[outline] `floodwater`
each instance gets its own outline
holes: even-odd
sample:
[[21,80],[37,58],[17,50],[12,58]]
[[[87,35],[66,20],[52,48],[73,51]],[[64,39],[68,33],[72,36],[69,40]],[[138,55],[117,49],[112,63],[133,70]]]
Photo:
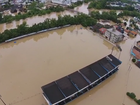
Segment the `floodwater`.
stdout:
[[28,18],[24,20],[21,19],[20,21],[13,21],[12,23],[6,24],[7,23],[3,24],[0,24],[0,32],[2,32],[7,29],[12,29],[17,27],[17,25],[19,25],[23,23],[24,22],[26,22],[28,26],[31,26],[36,23],[37,24],[41,22],[45,22],[43,21],[46,20],[48,17],[49,19],[53,18],[57,19],[58,17],[58,15],[64,16],[65,15],[69,15],[73,16],[77,14],[75,13],[74,13],[67,11],[63,11],[65,12],[54,13],[54,12],[50,14],[47,14],[43,16],[36,16],[29,18]]
[[74,10],[78,11],[79,12],[86,13],[84,14],[89,14],[89,10],[87,9],[89,4],[90,3],[85,3],[80,6],[74,8]]
[[[88,65],[111,53],[112,45],[101,38],[96,34],[89,30],[84,28],[80,26],[74,26],[44,33],[28,37],[18,40],[14,42],[5,43],[0,45],[0,93],[3,99],[7,105],[47,105],[47,104],[41,94],[42,94],[41,86],[42,86],[55,80],[67,75]],[[132,39],[132,38],[125,41],[120,44],[123,49],[121,53],[117,50],[113,50],[113,55],[117,57],[120,55],[120,60],[123,62],[118,72],[109,78],[101,84],[75,100],[69,103],[68,105],[94,105],[92,104],[99,105],[122,105],[123,102],[126,105],[138,105],[124,94],[128,91],[133,92],[137,95],[137,98],[140,98],[140,92],[139,90],[140,86],[139,82],[140,78],[140,70],[136,66],[131,63],[130,58],[130,49],[132,45],[136,40],[140,38],[139,34],[136,38]]]

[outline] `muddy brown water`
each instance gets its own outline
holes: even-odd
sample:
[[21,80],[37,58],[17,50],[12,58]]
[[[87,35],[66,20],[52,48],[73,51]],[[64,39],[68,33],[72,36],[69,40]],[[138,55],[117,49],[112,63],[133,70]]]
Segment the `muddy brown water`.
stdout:
[[89,10],[87,9],[89,4],[90,3],[86,4],[88,3],[85,3],[80,6],[74,8],[74,10],[78,11],[79,12],[86,13],[84,14],[89,14]]
[[[0,45],[0,93],[3,99],[7,105],[47,105],[47,104],[41,94],[42,94],[41,86],[42,86],[55,80],[67,75],[88,65],[111,53],[112,45],[101,38],[89,30],[84,28],[80,26],[73,26],[66,28],[48,32],[28,37],[16,41],[16,43],[12,42],[6,43]],[[101,84],[96,87],[68,104],[69,105],[94,105],[92,104],[99,105],[122,105],[123,102],[126,105],[138,105],[124,94],[128,91],[136,93],[138,99],[140,96],[140,89],[139,91],[140,86],[139,82],[140,78],[140,69],[131,63],[130,58],[130,49],[133,43],[140,38],[138,35],[135,39],[129,39],[124,42],[120,44],[123,50],[121,53],[117,50],[114,50],[112,54],[118,58],[120,53],[120,59],[123,63],[119,68],[120,70]],[[128,69],[131,64],[131,68],[129,71]],[[4,105],[1,103],[0,101],[0,105]]]
[[7,23],[1,24],[0,25],[0,32],[2,32],[7,29],[12,29],[17,27],[17,25],[19,25],[23,23],[24,22],[26,22],[28,26],[31,26],[36,23],[37,24],[41,22],[45,22],[43,21],[48,18],[50,19],[53,18],[57,19],[58,17],[58,15],[64,16],[65,15],[71,15],[72,16],[77,14],[72,12],[66,11],[63,12],[55,13],[54,12],[50,14],[48,14],[41,16],[33,16],[35,17],[28,18],[24,20],[21,19],[20,21],[14,21],[11,23],[5,24]]
[[[88,65],[111,53],[112,45],[101,38],[96,34],[80,26],[72,26],[70,27],[61,29],[40,34],[28,37],[15,41],[16,43],[12,42],[6,43],[0,45],[0,94],[7,105],[47,105],[47,104],[41,94],[42,94],[41,86],[42,86],[55,80],[67,75]],[[71,102],[67,105],[94,105],[92,104],[99,105],[122,105],[123,103],[126,105],[138,105],[124,94],[128,91],[133,92],[137,95],[137,98],[140,98],[140,92],[139,90],[140,86],[139,82],[140,78],[140,69],[135,66],[131,61],[130,50],[135,41],[140,39],[139,35],[135,38],[131,38],[121,43],[120,44],[123,50],[121,53],[117,50],[113,50],[113,55],[117,57],[120,55],[120,60],[123,62],[119,69],[121,69],[117,73],[109,78],[101,84],[90,91]],[[62,15],[69,14],[73,16],[75,14],[67,11],[59,13],[52,13],[49,15],[40,16],[36,16],[32,18],[28,18],[24,20],[16,21],[11,22],[13,23],[7,24],[0,24],[0,32],[2,32],[6,29],[16,28],[16,24],[17,25],[21,24],[25,20],[29,26],[35,23],[43,22],[47,18],[57,18],[58,14]],[[88,14],[88,10],[84,9],[88,6],[85,3],[81,6],[74,9],[84,13]],[[0,100],[0,105],[4,105],[3,104]]]

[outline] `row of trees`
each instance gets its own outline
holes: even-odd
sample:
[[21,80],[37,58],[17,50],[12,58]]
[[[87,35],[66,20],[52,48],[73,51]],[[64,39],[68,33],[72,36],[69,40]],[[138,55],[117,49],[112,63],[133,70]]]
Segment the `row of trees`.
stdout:
[[131,92],[127,92],[126,95],[130,97],[132,99],[139,105],[140,105],[140,98],[139,100],[137,99],[135,94],[133,92],[129,93]]
[[97,21],[89,16],[85,14],[78,14],[80,15],[76,15],[73,17],[69,15],[65,15],[64,17],[58,16],[58,20],[54,19],[47,19],[42,23],[32,25],[34,26],[28,27],[27,24],[25,22],[17,27],[18,28],[7,30],[6,30],[2,33],[0,33],[0,42],[4,42],[6,40],[20,36],[25,35],[23,34],[28,34],[34,32],[40,31],[42,30],[51,28],[65,25],[69,24],[73,25],[77,25],[80,24],[84,26],[85,27],[93,25],[95,25]]
[[16,16],[6,15],[2,17],[2,14],[0,14],[0,23],[6,23],[4,22],[8,23],[12,22],[14,20],[18,21],[18,20],[22,19],[26,19],[26,18],[38,15],[41,16],[41,15],[50,14],[52,12],[57,12],[64,11],[64,8],[60,6],[55,6],[57,7],[51,7],[41,10],[36,8],[32,9],[28,12],[23,14],[20,13],[17,15]]
[[99,13],[99,11],[93,11],[90,13],[91,17],[92,17],[99,20],[99,19],[110,20],[117,23],[118,23],[122,22],[116,18],[118,18],[118,14],[117,16],[116,11],[105,12]]
[[132,11],[124,10],[123,12],[119,13],[118,17],[119,15],[119,17],[128,16],[136,17],[140,18],[140,13],[136,11]]

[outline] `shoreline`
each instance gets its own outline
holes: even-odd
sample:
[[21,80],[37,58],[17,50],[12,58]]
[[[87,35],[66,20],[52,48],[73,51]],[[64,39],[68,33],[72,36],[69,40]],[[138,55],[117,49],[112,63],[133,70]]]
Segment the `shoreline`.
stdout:
[[[67,25],[61,26],[47,29],[36,32],[31,33],[27,34],[17,37],[6,40],[4,40],[6,41],[2,43],[6,43],[16,40],[30,36],[42,33],[55,30],[67,27],[72,26],[69,24]],[[1,42],[0,44],[2,44]]]

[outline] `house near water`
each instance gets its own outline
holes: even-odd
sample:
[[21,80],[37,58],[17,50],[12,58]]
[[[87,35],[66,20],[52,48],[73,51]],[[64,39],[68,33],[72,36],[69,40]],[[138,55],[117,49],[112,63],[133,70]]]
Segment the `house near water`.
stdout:
[[115,43],[122,41],[124,37],[123,32],[124,34],[124,31],[120,32],[120,31],[115,28],[117,27],[112,27],[114,28],[107,29],[104,35],[103,36],[110,41],[110,42]]

